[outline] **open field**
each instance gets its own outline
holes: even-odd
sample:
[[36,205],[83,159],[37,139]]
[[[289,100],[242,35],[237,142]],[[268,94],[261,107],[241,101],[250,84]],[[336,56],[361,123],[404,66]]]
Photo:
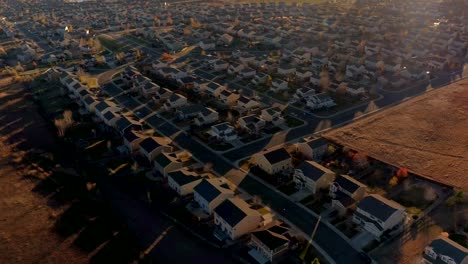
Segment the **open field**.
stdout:
[[58,218],[68,208],[52,204],[51,195],[55,194],[45,195],[43,186],[39,187],[42,178],[47,178],[48,174],[43,165],[31,164],[25,160],[33,150],[41,149],[47,151],[53,146],[53,139],[50,135],[45,122],[37,112],[37,109],[33,103],[25,98],[25,92],[20,84],[9,85],[4,78],[0,83],[0,118],[1,122],[0,131],[0,219],[0,263],[87,263],[87,255],[72,247],[73,237],[63,238],[53,231]]
[[369,156],[398,167],[407,167],[411,172],[461,189],[468,190],[468,147],[468,80],[466,79],[447,86],[407,101],[399,105],[383,111],[372,116],[357,121],[349,125],[324,134],[325,138],[337,143],[368,154]]

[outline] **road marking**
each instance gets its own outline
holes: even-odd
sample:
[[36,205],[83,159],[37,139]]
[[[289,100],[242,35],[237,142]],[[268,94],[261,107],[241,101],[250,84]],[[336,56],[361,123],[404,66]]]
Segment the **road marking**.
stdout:
[[144,258],[147,255],[155,248],[168,233],[173,226],[172,224],[171,226],[170,226],[164,230],[164,232],[159,235],[153,243],[140,255],[140,259]]

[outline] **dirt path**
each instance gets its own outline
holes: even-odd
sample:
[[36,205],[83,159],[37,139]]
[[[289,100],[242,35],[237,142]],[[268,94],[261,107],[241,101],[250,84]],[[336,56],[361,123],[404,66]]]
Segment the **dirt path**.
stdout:
[[58,217],[67,207],[51,207],[50,202],[50,194],[45,196],[38,193],[38,185],[41,179],[48,176],[48,172],[39,166],[34,166],[26,162],[24,158],[35,149],[51,150],[53,139],[46,128],[46,124],[39,114],[33,102],[25,99],[25,93],[21,85],[7,85],[6,80],[0,80],[0,196],[0,263],[88,263],[87,255],[72,247],[73,236],[66,238],[59,237],[53,230]]

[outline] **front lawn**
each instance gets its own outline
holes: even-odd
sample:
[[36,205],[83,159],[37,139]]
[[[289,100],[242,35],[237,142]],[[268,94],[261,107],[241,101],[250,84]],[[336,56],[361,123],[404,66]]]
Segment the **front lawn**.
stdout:
[[293,116],[287,115],[285,118],[286,122],[288,126],[288,127],[292,128],[300,126],[304,124],[304,121],[300,119],[292,117]]

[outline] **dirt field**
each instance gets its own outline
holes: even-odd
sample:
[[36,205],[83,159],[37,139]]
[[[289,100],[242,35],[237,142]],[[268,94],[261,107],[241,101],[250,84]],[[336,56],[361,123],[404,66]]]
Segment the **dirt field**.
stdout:
[[407,101],[399,105],[367,118],[362,119],[342,128],[337,129],[325,134],[325,138],[356,150],[366,152],[370,156],[399,167],[405,167],[415,173],[468,191],[468,138],[468,79],[466,79]]
[[25,93],[21,85],[7,85],[7,80],[0,80],[0,213],[0,263],[87,263],[87,255],[72,247],[74,236],[64,237],[59,236],[53,229],[57,219],[67,207],[51,203],[51,194],[40,193],[38,186],[42,179],[48,176],[48,172],[41,166],[34,166],[23,160],[35,150],[49,151],[54,144],[45,123],[39,114],[33,102],[24,99]]

